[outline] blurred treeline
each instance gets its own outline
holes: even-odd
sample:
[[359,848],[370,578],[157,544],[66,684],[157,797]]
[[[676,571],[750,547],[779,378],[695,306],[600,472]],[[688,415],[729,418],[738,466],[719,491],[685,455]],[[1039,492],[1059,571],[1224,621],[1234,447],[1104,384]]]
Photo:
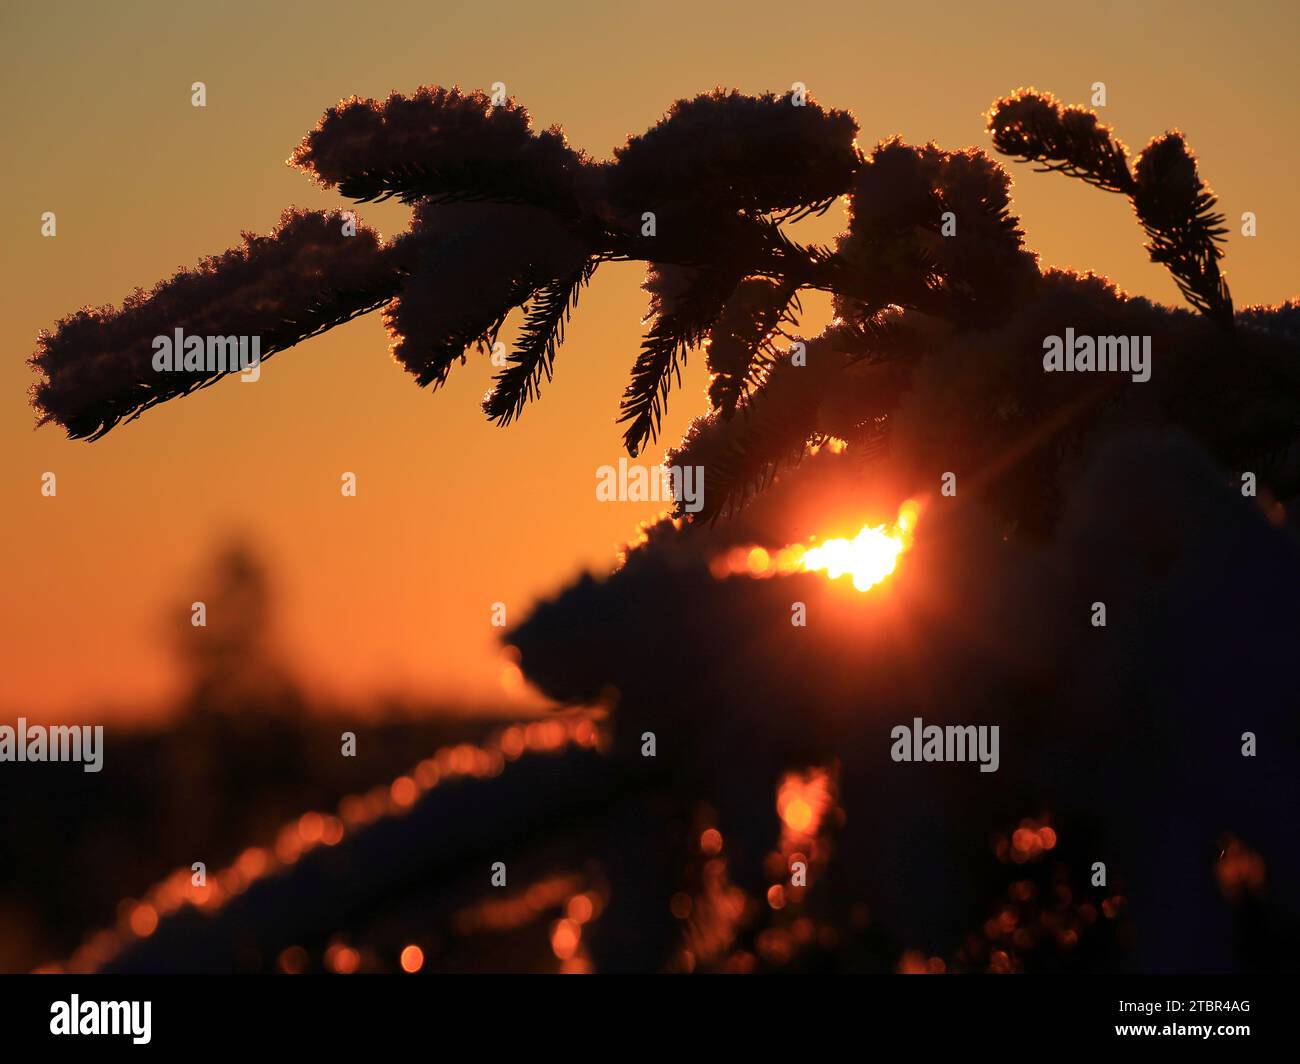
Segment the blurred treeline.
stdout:
[[[162,625],[184,667],[184,692],[159,724],[123,726],[94,706],[61,716],[59,724],[104,724],[104,769],[92,774],[73,764],[8,764],[0,775],[0,803],[6,812],[0,832],[0,971],[20,971],[69,954],[88,933],[117,921],[119,905],[179,867],[202,861],[211,874],[231,861],[245,846],[270,841],[284,822],[310,810],[334,808],[343,796],[385,784],[440,746],[481,739],[491,724],[457,707],[387,700],[358,705],[322,704],[306,695],[275,649],[273,589],[263,564],[249,547],[235,541],[216,553],[208,579],[206,628],[191,626],[189,602],[170,608]],[[348,730],[356,735],[356,756],[342,756],[341,735]],[[22,710],[12,709],[1,719],[13,725]]]

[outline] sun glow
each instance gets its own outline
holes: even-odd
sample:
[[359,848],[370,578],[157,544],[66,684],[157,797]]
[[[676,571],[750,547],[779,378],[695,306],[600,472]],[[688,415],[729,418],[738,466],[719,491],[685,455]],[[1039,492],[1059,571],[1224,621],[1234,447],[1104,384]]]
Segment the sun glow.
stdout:
[[853,539],[830,539],[802,553],[801,569],[811,572],[824,572],[833,580],[849,574],[855,588],[863,593],[894,572],[900,555],[909,547],[919,508],[914,501],[909,500],[900,507],[898,519],[893,526],[864,526]]
[[865,527],[851,540],[839,538],[830,540],[806,552],[803,558],[803,568],[808,571],[823,571],[833,580],[847,574],[851,576],[854,587],[859,591],[866,591],[892,573],[904,548],[902,539],[889,535],[883,525],[878,527]]
[[717,580],[741,574],[755,578],[764,578],[802,572],[823,572],[832,580],[848,575],[857,591],[866,592],[894,572],[900,557],[911,545],[913,532],[920,512],[920,504],[910,499],[902,504],[896,521],[891,525],[864,526],[852,539],[834,538],[810,545],[795,544],[772,551],[762,546],[738,545],[714,558],[709,566]]

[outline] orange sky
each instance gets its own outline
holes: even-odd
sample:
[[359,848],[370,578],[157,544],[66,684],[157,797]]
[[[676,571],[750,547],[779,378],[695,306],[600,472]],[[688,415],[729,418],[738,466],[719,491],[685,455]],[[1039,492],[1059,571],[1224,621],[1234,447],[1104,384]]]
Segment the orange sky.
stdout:
[[[674,99],[723,85],[755,93],[803,81],[822,103],[854,111],[865,147],[892,133],[949,147],[987,145],[981,115],[995,96],[1028,84],[1086,104],[1093,81],[1107,83],[1105,117],[1134,151],[1169,126],[1184,129],[1230,221],[1255,210],[1260,235],[1245,240],[1234,223],[1225,267],[1238,306],[1296,294],[1298,100],[1294,56],[1298,25],[1295,4],[791,4],[781,3],[616,5],[468,4],[219,4],[7,5],[0,17],[5,203],[0,430],[3,434],[0,716],[62,712],[105,701],[137,714],[158,703],[176,679],[159,617],[163,604],[189,600],[214,546],[233,531],[257,544],[275,575],[286,644],[299,673],[323,691],[360,696],[382,691],[478,698],[500,696],[491,603],[506,601],[514,619],[584,566],[603,569],[655,504],[597,504],[594,471],[622,454],[614,413],[639,341],[640,266],[605,265],[583,297],[544,399],[506,431],[487,423],[477,406],[492,374],[484,363],[458,367],[442,393],[423,392],[391,360],[377,313],[273,359],[253,386],[231,380],[151,412],[94,444],[67,441],[54,426],[35,432],[26,397],[35,332],[83,304],[113,302],[237,241],[240,230],[270,231],[283,207],[342,205],[283,162],[302,136],[337,98],[437,83],[484,89],[501,80],[542,126],[561,122],[573,144],[599,156],[654,122]],[[1169,275],[1148,263],[1128,204],[1074,182],[1016,168],[1015,199],[1031,244],[1049,263],[1102,270],[1132,291],[1176,303]],[[701,357],[671,404],[665,441],[706,407]],[[362,206],[359,216],[389,235],[405,226],[405,207]],[[359,474],[358,498],[344,500],[337,489],[344,469]],[[190,84],[207,82],[207,109],[190,107]],[[58,237],[40,237],[40,214],[57,212]],[[44,471],[58,473],[58,498],[40,497]]]

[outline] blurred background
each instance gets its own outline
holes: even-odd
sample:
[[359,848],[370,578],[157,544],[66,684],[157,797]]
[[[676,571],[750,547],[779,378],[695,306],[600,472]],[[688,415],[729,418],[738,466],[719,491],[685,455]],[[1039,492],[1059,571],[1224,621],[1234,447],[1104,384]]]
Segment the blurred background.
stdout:
[[[1185,131],[1230,223],[1226,271],[1239,306],[1293,295],[1292,253],[1300,226],[1291,167],[1278,158],[1300,116],[1300,97],[1279,90],[1298,29],[1295,5],[1126,4],[903,7],[834,1],[796,15],[783,2],[709,7],[668,2],[635,14],[597,4],[439,8],[396,2],[374,12],[325,1],[304,7],[8,4],[0,14],[0,84],[12,106],[1,131],[10,217],[0,267],[8,311],[0,322],[0,427],[4,455],[0,531],[0,717],[107,725],[106,771],[99,775],[27,765],[0,769],[4,808],[23,811],[0,835],[0,968],[17,970],[69,955],[100,926],[149,931],[170,894],[144,895],[194,859],[228,870],[255,844],[273,852],[292,823],[302,851],[326,842],[332,822],[300,819],[355,795],[375,797],[358,826],[410,804],[405,778],[421,792],[449,775],[491,775],[508,751],[529,748],[579,758],[599,741],[585,716],[554,732],[507,730],[547,704],[525,686],[491,619],[493,602],[521,621],[535,600],[588,569],[604,574],[657,504],[597,505],[594,472],[623,454],[614,416],[645,313],[639,264],[602,268],[574,319],[546,399],[502,431],[478,410],[491,367],[470,361],[436,397],[417,388],[391,360],[378,314],[356,321],[274,359],[255,386],[228,380],[86,446],[34,424],[25,399],[36,332],[82,305],[114,302],[236,242],[242,230],[269,232],[284,207],[340,205],[283,161],[331,103],[434,83],[486,89],[500,80],[542,126],[561,123],[573,145],[599,157],[655,122],[673,100],[723,85],[755,93],[803,82],[821,103],[854,111],[864,146],[892,134],[951,147],[987,144],[981,114],[996,96],[1029,84],[1083,104],[1101,80],[1109,98],[1101,114],[1134,149],[1173,124]],[[1147,260],[1127,206],[1076,183],[1015,174],[1014,206],[1045,263],[1104,272],[1129,291],[1177,304],[1173,281]],[[537,964],[559,965],[580,955],[573,929],[600,909],[600,879],[575,856],[570,877],[517,902],[519,912],[480,916],[533,927]],[[706,406],[703,359],[693,360],[672,399],[660,443],[670,445]],[[352,966],[350,947],[321,939],[309,960],[279,952],[230,967]],[[405,226],[406,207],[362,205],[357,214],[389,236]],[[829,239],[843,223],[836,210],[802,225],[807,239]],[[807,299],[804,332],[821,328],[829,307]],[[361,757],[336,756],[341,731],[356,731]],[[209,629],[190,627],[191,602],[208,602]],[[1260,235],[1243,239],[1236,219],[1255,211]],[[357,473],[357,498],[339,496],[341,472]],[[256,878],[256,855],[222,895]],[[207,108],[190,106],[192,82],[207,84]],[[43,211],[56,212],[57,238],[40,236]],[[58,474],[58,497],[41,497],[44,472]],[[82,960],[108,959],[117,947],[105,939]],[[406,946],[394,931],[389,966]]]

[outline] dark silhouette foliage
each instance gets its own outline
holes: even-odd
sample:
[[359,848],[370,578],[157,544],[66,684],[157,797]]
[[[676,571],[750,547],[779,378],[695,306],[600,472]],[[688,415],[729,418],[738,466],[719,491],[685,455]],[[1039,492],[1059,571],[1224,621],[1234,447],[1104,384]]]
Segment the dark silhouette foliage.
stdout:
[[243,245],[182,271],[147,292],[138,288],[120,307],[85,308],[60,321],[52,332],[42,332],[31,365],[44,375],[31,392],[43,422],[60,423],[72,438],[98,439],[120,421],[132,419],[151,406],[210,384],[223,374],[156,373],[152,365],[154,336],[171,336],[177,327],[190,335],[260,335],[263,358],[388,303],[397,292],[404,271],[399,264],[405,245],[385,245],[374,230],[359,225],[354,236],[344,237],[342,213],[287,210],[271,236],[244,235]]
[[1019,92],[996,103],[990,113],[989,129],[997,150],[1082,179],[1103,189],[1128,195],[1149,238],[1148,248],[1152,261],[1168,267],[1186,301],[1230,330],[1234,313],[1228,287],[1219,270],[1224,216],[1213,211],[1217,200],[1197,175],[1196,159],[1176,129],[1151,140],[1130,172],[1127,149],[1093,113],[1078,107],[1061,107],[1051,95],[1029,91]]
[[404,203],[434,203],[472,200],[529,203],[566,215],[580,214],[583,182],[597,168],[568,148],[559,129],[533,133],[528,112],[510,100],[496,107],[484,93],[424,86],[409,98],[394,92],[383,103],[354,97],[331,108],[288,160],[327,187],[336,187],[346,197],[364,202],[399,197]]
[[[43,335],[32,365],[44,375],[32,393],[41,418],[93,439],[152,405],[211,383],[215,376],[152,373],[149,339],[179,326],[191,333],[260,333],[267,355],[366,311],[383,307],[395,358],[423,386],[438,387],[470,350],[491,351],[509,314],[522,308],[523,327],[483,406],[503,426],[518,417],[550,378],[577,295],[602,262],[639,258],[647,263],[648,328],[618,411],[630,454],[656,437],[668,397],[690,350],[707,352],[712,413],[693,428],[674,458],[707,466],[705,520],[735,508],[818,440],[842,438],[866,461],[886,455],[929,473],[924,442],[907,434],[913,410],[953,408],[968,444],[988,451],[1061,410],[1067,387],[1038,371],[1040,335],[1026,327],[1063,307],[1125,336],[1144,330],[1156,336],[1159,384],[1144,385],[1143,408],[1190,431],[1226,463],[1254,462],[1281,497],[1300,484],[1293,440],[1300,421],[1300,384],[1290,339],[1267,327],[1277,309],[1251,309],[1240,331],[1219,265],[1222,220],[1180,133],[1155,138],[1131,168],[1126,148],[1092,113],[1027,89],[994,103],[988,125],[996,149],[1130,197],[1154,259],[1168,268],[1184,297],[1214,325],[1201,334],[1174,311],[1153,308],[1092,279],[1040,269],[1009,206],[1009,175],[977,148],[954,152],[887,139],[865,155],[856,147],[853,117],[789,95],[752,97],[720,90],[676,103],[657,125],[597,163],[568,147],[559,129],[535,132],[524,108],[477,93],[430,87],[381,101],[352,98],[330,109],[289,160],[322,183],[360,201],[397,197],[414,205],[410,231],[385,244],[365,227],[344,238],[338,214],[290,212],[279,230],[128,299],[121,309],[82,310]],[[848,205],[848,227],[832,249],[798,243],[783,224],[842,198]],[[832,292],[838,319],[816,340],[797,336],[800,290]],[[1132,389],[1118,382],[1070,417],[1075,435],[1132,401]],[[1038,497],[1005,500],[1008,518],[1032,526],[1052,517]],[[960,390],[926,367],[964,349]],[[812,349],[805,372],[793,373],[787,355],[798,341]],[[1194,335],[1203,360],[1167,354]]]
[[[845,594],[818,575],[715,579],[709,562],[739,543],[775,549],[808,533],[805,490],[868,506],[850,456],[822,451],[729,522],[675,528],[665,519],[608,578],[583,577],[541,604],[510,636],[528,678],[556,700],[580,702],[617,690],[611,746],[635,772],[643,733],[660,737],[655,769],[672,779],[677,823],[695,801],[716,810],[733,883],[760,899],[777,878],[766,863],[781,830],[771,802],[783,774],[810,765],[831,766],[842,816],[829,836],[830,862],[801,911],[846,930],[853,904],[866,903],[874,926],[903,947],[946,958],[951,970],[987,970],[993,951],[1005,950],[1015,970],[1219,971],[1292,969],[1300,931],[1300,867],[1282,813],[1300,801],[1294,751],[1300,737],[1286,647],[1300,636],[1300,613],[1292,596],[1267,593],[1300,580],[1300,553],[1294,525],[1278,528],[1186,437],[1174,431],[1109,431],[1087,448],[1051,539],[1008,538],[981,493],[933,504],[894,577],[867,595]],[[895,764],[889,754],[891,727],[916,718],[942,725],[986,722],[1002,728],[1002,768],[983,777],[969,764]],[[997,833],[1046,810],[1063,844],[1041,870],[994,855]],[[1100,925],[1132,923],[1115,942],[1101,925],[1060,944],[1074,917],[1061,904],[1042,926],[1029,919],[1024,879],[1036,890],[1099,909],[1114,895],[1125,899]],[[1231,837],[1245,842],[1263,861],[1268,887],[1251,900],[1222,892],[1214,871]],[[615,883],[635,875],[635,856],[664,845],[658,820],[605,869]],[[620,903],[616,894],[606,918],[628,926],[652,925],[668,898]],[[1243,731],[1272,736],[1279,747],[1254,759],[1239,754]],[[985,933],[980,926],[999,910],[1017,915],[1016,935]],[[1109,606],[1109,628],[1090,627],[1087,607],[1099,598]],[[1023,882],[998,910],[999,874]],[[807,604],[808,628],[789,625],[791,601]],[[831,966],[854,968],[853,950],[844,942]],[[1095,860],[1109,870],[1105,888],[1089,882]],[[778,915],[764,910],[756,926],[769,928]]]
[[[704,469],[704,511],[663,519],[609,579],[580,578],[511,632],[527,677],[558,702],[613,701],[608,757],[578,756],[445,799],[468,819],[454,849],[426,860],[397,827],[361,834],[352,848],[392,858],[348,900],[381,898],[421,860],[440,875],[463,857],[579,821],[577,851],[596,854],[615,889],[592,946],[603,968],[661,966],[678,935],[667,914],[685,868],[680,837],[703,803],[724,829],[731,880],[750,898],[772,886],[773,792],[786,772],[824,768],[842,817],[825,838],[835,864],[808,894],[805,911],[840,935],[865,898],[889,943],[837,937],[826,965],[865,968],[918,945],[977,971],[996,965],[978,928],[999,890],[1025,887],[1067,897],[1006,948],[1023,966],[1206,969],[1274,966],[1295,943],[1297,868],[1277,812],[1296,805],[1294,685],[1277,667],[1300,632],[1293,598],[1260,591],[1300,574],[1295,534],[1266,509],[1300,492],[1300,304],[1235,309],[1220,267],[1223,219],[1180,133],[1158,136],[1135,160],[1093,113],[1028,89],[993,103],[988,126],[997,151],[1129,197],[1154,262],[1166,267],[1192,311],[1126,295],[1102,276],[1040,267],[1010,206],[1010,175],[984,153],[888,140],[860,152],[853,117],[808,100],[717,91],[675,104],[658,124],[599,163],[568,147],[558,129],[534,132],[523,108],[454,89],[422,88],[411,97],[345,101],[328,112],[291,158],[324,185],[360,201],[397,197],[414,206],[410,231],[385,244],[369,230],[338,236],[339,214],[288,212],[282,228],[110,309],[78,312],[41,337],[34,400],[44,419],[92,439],[150,406],[211,382],[150,374],[148,339],[157,332],[260,332],[272,351],[382,306],[396,360],[423,385],[438,387],[470,349],[491,350],[508,315],[520,308],[524,326],[483,407],[501,425],[516,419],[550,378],[577,295],[603,261],[644,260],[650,313],[618,415],[633,456],[654,439],[684,358],[706,352],[711,406],[668,457]],[[831,471],[832,495],[870,509],[931,488],[954,465],[962,470],[961,500],[919,525],[913,552],[886,586],[847,606],[821,576],[717,580],[709,561],[742,543],[778,548],[807,538],[800,500]],[[1008,762],[990,783],[966,765],[939,765],[923,782],[886,757],[888,725],[917,715],[941,724],[958,714],[1004,728]],[[1044,374],[1043,339],[1069,327],[1084,335],[1152,337],[1152,376]],[[1047,810],[1072,840],[1069,861],[1038,883],[992,868],[988,839],[1028,811]],[[1214,888],[1215,855],[1240,841],[1262,854],[1276,893],[1228,912]],[[1129,897],[1144,937],[1127,953],[1120,931],[1071,960],[1083,911],[1122,903]],[[830,248],[797,242],[786,225],[845,198],[849,225]],[[274,882],[246,902],[269,946],[301,887]],[[801,291],[831,293],[837,317],[819,336],[798,334]],[[220,957],[231,935],[177,919],[154,939],[158,950],[190,937]],[[1086,868],[1103,853],[1118,875],[1112,896],[1086,892]],[[792,598],[835,617],[813,633],[787,624]],[[1269,734],[1268,752],[1248,766],[1235,750],[1244,729]],[[755,952],[780,918],[760,905],[744,932]],[[1115,620],[1104,641],[1083,619],[1094,598],[1109,602]],[[1259,503],[1224,483],[1245,469],[1258,475]],[[698,963],[724,965],[741,920]],[[639,756],[644,732],[660,736],[659,756]],[[443,827],[436,800],[412,821]],[[337,881],[324,865],[297,875]]]

